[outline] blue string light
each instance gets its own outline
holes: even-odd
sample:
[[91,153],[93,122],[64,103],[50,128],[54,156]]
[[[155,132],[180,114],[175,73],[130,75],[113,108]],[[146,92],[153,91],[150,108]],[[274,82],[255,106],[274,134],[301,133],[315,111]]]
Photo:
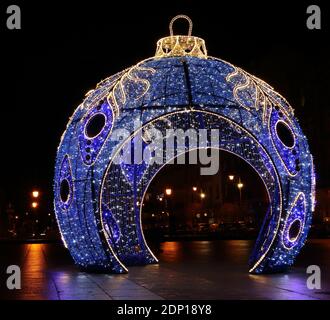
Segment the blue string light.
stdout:
[[[295,258],[304,244],[310,227],[314,204],[315,180],[312,157],[309,151],[307,140],[293,114],[293,110],[285,99],[264,82],[227,62],[198,53],[161,56],[158,46],[156,57],[150,58],[99,83],[95,90],[91,91],[72,116],[64,133],[57,154],[54,185],[56,215],[63,240],[77,265],[86,270],[120,273],[127,272],[127,266],[156,263],[157,259],[146,244],[141,223],[141,212],[144,195],[151,181],[165,164],[144,162],[128,164],[118,161],[123,150],[133,150],[141,136],[143,150],[152,142],[144,137],[147,128],[151,125],[166,136],[167,129],[218,129],[219,139],[218,148],[239,156],[250,164],[261,177],[269,196],[270,206],[250,259],[250,272],[259,273],[281,271],[293,264]],[[123,129],[130,134],[121,141],[113,140],[113,133]],[[291,140],[291,145],[284,139],[279,130],[281,126]],[[163,149],[164,160],[172,150]]]

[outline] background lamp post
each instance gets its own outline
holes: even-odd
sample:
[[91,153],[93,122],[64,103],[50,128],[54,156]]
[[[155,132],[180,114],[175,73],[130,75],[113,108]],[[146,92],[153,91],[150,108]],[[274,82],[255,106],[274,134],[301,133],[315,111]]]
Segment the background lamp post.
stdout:
[[170,188],[166,188],[165,190],[165,194],[168,196],[172,195],[172,189]]
[[239,179],[239,184],[238,182],[237,186],[239,190],[240,200],[240,204],[241,206],[242,194],[242,189],[244,185],[243,184]]
[[174,234],[176,229],[175,222],[175,217],[173,213],[172,215],[172,203],[169,201],[171,200],[170,197],[172,194],[172,189],[170,188],[166,188],[165,191],[165,196],[166,194],[165,201],[165,205],[166,211],[168,215],[169,221],[169,228],[170,234]]
[[38,198],[39,196],[39,191],[35,190],[32,192],[32,197],[34,198]]

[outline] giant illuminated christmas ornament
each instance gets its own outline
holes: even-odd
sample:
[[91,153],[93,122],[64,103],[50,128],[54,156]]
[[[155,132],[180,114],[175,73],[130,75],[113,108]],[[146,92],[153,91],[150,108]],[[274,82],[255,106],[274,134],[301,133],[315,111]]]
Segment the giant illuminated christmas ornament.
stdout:
[[[313,162],[306,139],[288,102],[270,86],[258,78],[227,62],[208,56],[204,40],[191,35],[192,23],[188,17],[180,15],[171,20],[170,35],[158,41],[155,56],[141,62],[100,82],[95,89],[88,92],[86,98],[73,114],[62,137],[57,154],[54,187],[56,216],[63,240],[76,263],[85,270],[120,273],[128,272],[127,266],[157,263],[157,259],[149,248],[144,238],[141,221],[141,211],[145,193],[151,181],[165,164],[150,161],[151,152],[148,161],[123,161],[123,154],[131,152],[138,143],[143,150],[154,142],[148,133],[151,126],[166,135],[169,129],[216,129],[219,136],[219,149],[238,156],[250,164],[262,179],[268,193],[270,205],[250,259],[250,273],[261,273],[281,271],[291,265],[304,244],[310,227],[314,203],[314,175]],[[178,18],[186,18],[190,24],[188,36],[173,35],[173,22]],[[162,156],[167,159],[168,149],[164,148]],[[174,153],[177,155],[190,149]]]

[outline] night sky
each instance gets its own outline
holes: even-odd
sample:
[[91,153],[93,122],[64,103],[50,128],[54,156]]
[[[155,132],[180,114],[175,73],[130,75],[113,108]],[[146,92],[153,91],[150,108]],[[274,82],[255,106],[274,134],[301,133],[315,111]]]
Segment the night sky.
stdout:
[[[330,162],[329,134],[330,108],[329,102],[330,82],[330,43],[329,31],[330,11],[323,1],[300,1],[289,7],[288,1],[239,2],[235,1],[131,1],[119,1],[114,5],[114,1],[81,1],[74,4],[70,1],[50,1],[44,2],[28,1],[14,1],[7,4],[19,4],[22,9],[22,30],[10,31],[6,29],[6,4],[2,0],[0,6],[0,56],[1,100],[0,121],[1,145],[0,208],[9,201],[13,202],[16,208],[23,208],[33,187],[41,188],[49,204],[52,197],[52,184],[56,151],[60,138],[73,111],[82,101],[86,92],[94,87],[102,79],[134,64],[141,60],[154,55],[157,40],[169,34],[168,27],[170,19],[177,14],[188,14],[194,22],[193,34],[205,39],[209,55],[224,59],[263,79],[288,99],[293,107],[305,134],[309,139],[311,150],[315,158],[319,187],[329,187],[330,179],[328,166]],[[322,17],[322,30],[311,31],[306,28],[306,9],[308,5],[321,3]],[[186,32],[186,24],[178,22],[176,30]]]

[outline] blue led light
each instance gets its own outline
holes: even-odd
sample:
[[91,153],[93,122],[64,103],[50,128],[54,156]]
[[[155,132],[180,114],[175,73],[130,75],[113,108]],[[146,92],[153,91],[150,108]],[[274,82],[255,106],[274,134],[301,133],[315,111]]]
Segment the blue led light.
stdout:
[[[235,154],[250,164],[260,176],[268,192],[270,206],[250,260],[250,272],[257,273],[280,271],[293,263],[305,241],[310,227],[314,200],[314,176],[312,159],[307,142],[288,102],[263,81],[224,61],[208,57],[179,56],[150,58],[101,82],[86,98],[73,115],[62,138],[57,155],[54,186],[56,215],[63,239],[76,263],[84,269],[118,273],[128,272],[126,266],[152,263],[156,263],[157,259],[146,244],[141,223],[141,211],[144,195],[151,181],[164,164],[142,162],[130,164],[119,162],[121,151],[135,147],[138,135],[143,136],[145,129],[151,125],[166,135],[166,129],[219,129],[219,149]],[[279,122],[283,122],[294,140],[294,145],[288,147],[278,133],[276,127]],[[95,115],[103,117],[104,123],[94,130],[96,135],[86,134]],[[113,133],[121,129],[129,133],[119,142],[113,139]],[[69,191],[67,200],[60,197],[64,179]],[[143,150],[151,143],[145,138],[141,144]],[[164,149],[164,159],[169,150]]]

